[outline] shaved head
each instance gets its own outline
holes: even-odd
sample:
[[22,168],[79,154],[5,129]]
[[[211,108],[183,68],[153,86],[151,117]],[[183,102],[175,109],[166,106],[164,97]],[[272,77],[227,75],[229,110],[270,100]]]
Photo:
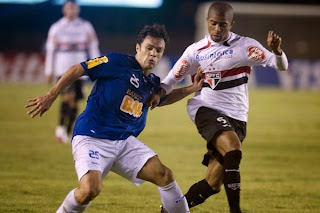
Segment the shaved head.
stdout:
[[231,5],[225,2],[215,2],[210,5],[210,6],[208,10],[208,15],[206,19],[208,28],[208,31],[213,41],[218,42],[226,40],[233,25],[233,9]]
[[208,17],[213,13],[217,16],[222,16],[226,17],[227,20],[231,22],[233,21],[233,16],[234,14],[233,9],[231,5],[225,2],[215,2],[211,4],[208,11]]

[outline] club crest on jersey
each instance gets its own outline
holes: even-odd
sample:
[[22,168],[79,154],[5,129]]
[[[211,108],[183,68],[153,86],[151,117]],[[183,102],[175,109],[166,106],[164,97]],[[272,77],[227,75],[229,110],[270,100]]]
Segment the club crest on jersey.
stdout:
[[258,47],[254,46],[249,46],[247,49],[247,53],[249,58],[257,61],[263,61],[266,57],[266,55],[264,51]]
[[99,65],[103,63],[107,63],[108,62],[108,58],[105,56],[101,57],[93,59],[92,59],[86,62],[87,68],[88,69],[90,69]]
[[139,78],[137,78],[133,73],[131,79],[130,77],[130,82],[134,87],[139,88]]
[[180,60],[174,70],[174,77],[177,79],[181,79],[185,74],[189,68],[189,64],[187,60],[188,59],[182,59],[181,62]]
[[215,72],[213,73],[205,73],[205,78],[204,82],[209,84],[212,89],[214,89],[218,84],[221,80],[221,73],[219,72]]

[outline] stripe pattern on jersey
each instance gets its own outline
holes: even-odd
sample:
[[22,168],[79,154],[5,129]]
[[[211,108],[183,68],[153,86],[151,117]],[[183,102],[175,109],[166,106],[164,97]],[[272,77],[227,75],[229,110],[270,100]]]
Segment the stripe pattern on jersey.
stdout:
[[203,83],[203,87],[208,87],[213,89],[214,90],[222,90],[231,88],[235,87],[248,83],[248,76],[249,76],[251,72],[251,68],[247,66],[243,66],[245,67],[233,68],[235,69],[225,70],[220,72],[220,79],[214,79],[215,81],[214,83],[210,85],[209,83],[205,82]]

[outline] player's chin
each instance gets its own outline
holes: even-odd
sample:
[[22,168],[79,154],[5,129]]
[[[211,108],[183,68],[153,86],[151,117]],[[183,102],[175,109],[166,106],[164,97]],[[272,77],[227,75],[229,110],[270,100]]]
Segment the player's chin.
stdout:
[[147,68],[149,69],[153,69],[154,68],[156,64],[154,63],[148,63]]
[[222,37],[220,36],[211,36],[212,40],[215,42],[221,42],[222,41]]

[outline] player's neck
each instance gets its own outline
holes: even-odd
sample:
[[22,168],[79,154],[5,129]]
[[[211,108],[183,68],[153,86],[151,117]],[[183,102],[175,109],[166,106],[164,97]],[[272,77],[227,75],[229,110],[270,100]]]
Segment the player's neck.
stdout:
[[144,70],[141,71],[145,74],[144,75],[148,76],[152,71],[152,69],[146,69]]
[[69,17],[65,16],[65,17],[68,21],[72,21],[78,18],[76,17]]

